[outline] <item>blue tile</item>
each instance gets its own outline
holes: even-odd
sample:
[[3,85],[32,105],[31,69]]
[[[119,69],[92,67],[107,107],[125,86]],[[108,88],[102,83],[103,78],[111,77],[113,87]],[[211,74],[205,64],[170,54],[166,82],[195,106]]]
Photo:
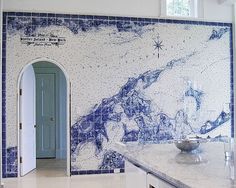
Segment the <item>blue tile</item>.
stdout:
[[10,16],[15,16],[16,14],[16,12],[7,12],[7,15]]
[[[2,22],[3,20],[2,24],[4,24],[1,26],[6,28],[7,18],[6,16],[3,16]],[[5,31],[6,33],[6,30]]]
[[166,23],[166,20],[164,19],[159,19],[159,22],[162,23]]
[[109,16],[108,19],[108,20],[115,21],[116,19],[117,18],[113,16]]
[[[2,113],[5,114],[6,114],[6,106],[2,106]],[[5,131],[6,130],[5,127],[2,127],[2,131]],[[1,126],[5,126],[6,122],[2,122],[3,125]],[[3,91],[2,94],[4,93]],[[4,87],[3,89],[5,89]],[[5,98],[4,100],[6,100]]]
[[198,25],[204,25],[202,21],[198,21]]
[[56,14],[54,13],[48,13],[48,17],[54,18],[55,16],[56,18]]
[[14,25],[13,24],[15,20],[15,17],[9,16],[8,16],[6,20],[8,24]]
[[108,25],[109,23],[109,21],[107,20],[103,20],[103,25]]
[[87,174],[87,171],[83,170],[84,171],[78,171],[78,175],[83,175]]
[[152,19],[150,18],[144,18],[144,21],[147,22],[152,22]]
[[[7,166],[6,159],[6,91],[5,93],[6,87],[6,82],[5,84],[6,78],[6,57],[5,59],[6,53],[6,49],[5,51],[6,43],[6,33],[3,33],[3,40],[2,61],[2,167],[3,177],[6,177],[6,164]],[[3,31],[5,31],[6,27],[7,26],[2,27],[4,28]],[[6,22],[6,17],[4,18],[5,22]],[[4,15],[6,15],[5,13]]]
[[5,150],[2,150],[3,155],[2,156],[2,162],[5,167],[6,167],[7,162],[5,161],[7,161],[6,152]]
[[[4,115],[2,115],[2,121],[6,122],[4,121],[6,121],[6,116]],[[6,134],[2,135],[2,139],[6,140],[4,139],[6,139],[6,135],[4,135]],[[6,103],[7,102],[4,102],[5,104],[2,105],[6,105]]]
[[71,15],[71,18],[76,19],[80,18],[79,17],[79,15]]
[[138,18],[136,17],[131,17],[131,21],[138,21]]
[[39,20],[39,24],[43,27],[47,26],[47,23],[48,19],[46,18],[40,18]]
[[30,17],[32,16],[32,13],[30,12],[23,12],[23,16]]
[[64,14],[56,14],[54,15],[58,18],[64,18]]
[[123,17],[123,20],[126,21],[131,21],[131,18],[129,17]]
[[180,22],[177,20],[172,20],[172,22],[176,24]]
[[[2,160],[5,161],[6,159],[6,152],[5,152],[4,153],[2,148],[2,150]],[[6,142],[6,141],[5,140],[5,142]],[[5,149],[4,150],[5,151]]]
[[16,16],[23,16],[23,12],[16,12]]
[[[6,64],[4,63],[2,63],[2,71],[6,71]],[[2,80],[3,82],[6,81],[6,77],[5,76],[3,77],[2,75]],[[3,59],[2,62],[4,61],[4,58],[1,59]]]
[[182,24],[186,24],[186,20],[179,20],[179,23]]
[[101,170],[101,173],[104,174],[110,173],[110,170]]
[[77,171],[71,171],[71,173],[69,174],[74,175],[78,175],[80,173]]
[[[6,130],[2,130],[2,136],[5,135],[6,137]],[[6,144],[6,140],[3,140],[2,142],[2,146],[3,144],[5,146]],[[3,150],[6,151],[6,149],[4,146]],[[4,126],[6,126],[5,124]]]
[[87,15],[86,18],[87,19],[93,20],[94,18],[95,17],[91,15]]
[[33,17],[32,20],[32,25],[35,25],[36,26],[40,24],[40,18],[36,17]]
[[121,21],[123,21],[123,17],[116,17],[116,20]]
[[228,27],[232,27],[232,23],[224,23],[224,26]]
[[153,18],[151,19],[153,23],[158,23],[159,21],[159,19],[155,18]]
[[136,23],[140,26],[146,26],[147,24],[147,23],[143,21],[139,21]]
[[46,13],[39,13],[39,16],[42,17],[48,17],[48,14]]
[[[6,106],[2,106],[2,111],[5,115],[6,113]],[[3,122],[2,124],[4,124],[2,126],[7,126],[5,124],[7,123]],[[4,127],[5,128],[2,127],[2,130],[6,131],[6,128]],[[5,99],[4,98],[4,100],[5,100]]]
[[70,22],[71,19],[67,18],[65,18],[64,21],[66,22]]
[[124,173],[125,171],[125,169],[120,169],[120,173]]
[[7,179],[8,178],[12,178],[17,177],[17,174],[15,173],[11,173],[13,174],[6,174]]
[[94,19],[104,20],[108,20],[108,16],[94,16]]
[[89,170],[88,169],[87,174],[96,174],[94,170]]
[[[79,18],[82,19],[86,19],[86,15],[79,15]],[[95,15],[94,18],[95,20]]]
[[144,22],[146,20],[143,18],[138,18],[137,20],[140,22]]
[[[2,160],[3,167],[4,165],[6,169],[6,156],[4,160]],[[4,157],[3,155],[2,157]]]
[[7,43],[3,42],[3,46],[2,55],[2,59],[5,63],[6,57],[6,44]]
[[[2,91],[2,96],[3,100],[6,100],[6,92],[4,87]],[[4,106],[2,106],[2,110],[4,110]],[[5,111],[2,112],[5,113]],[[3,123],[4,125],[4,122]],[[4,129],[4,128],[3,127],[3,129]]]
[[18,165],[17,160],[17,147],[10,147],[8,148],[7,149],[7,154],[6,152],[7,162],[7,171],[8,173],[17,174],[18,170],[17,163]]
[[183,23],[185,24],[189,24],[190,26],[191,22],[190,20],[187,20]]
[[97,174],[101,174],[101,170],[96,170],[95,173]]
[[95,20],[94,22],[94,26],[97,27],[103,24],[104,23],[100,20]]
[[6,165],[2,165],[2,171],[5,172],[6,172]]
[[56,23],[56,18],[51,17],[49,18],[48,19],[48,25],[50,26],[51,25],[55,25]]
[[217,26],[217,23],[215,22],[208,22],[208,25],[215,26]]
[[4,17],[3,20],[3,25],[6,25],[6,17]]
[[63,18],[71,18],[70,14],[64,14]]
[[214,25],[212,26],[217,26],[219,24],[216,22],[210,22],[210,24]]
[[109,21],[108,24],[111,25],[116,25],[116,21]]

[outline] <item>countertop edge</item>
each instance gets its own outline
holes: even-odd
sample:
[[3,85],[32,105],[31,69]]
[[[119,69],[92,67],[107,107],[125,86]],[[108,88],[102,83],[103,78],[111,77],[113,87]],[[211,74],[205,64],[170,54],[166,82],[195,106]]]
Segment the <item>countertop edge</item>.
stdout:
[[168,183],[178,188],[180,187],[183,188],[191,188],[191,187],[185,184],[179,180],[177,180],[159,171],[158,171],[151,169],[152,168],[144,164],[142,164],[139,160],[139,162],[135,160],[135,159],[131,157],[126,155],[126,153],[122,153],[121,151],[116,151],[123,155],[125,159],[129,161],[131,163],[140,168],[148,173],[149,173],[157,177],[158,178],[159,178]]

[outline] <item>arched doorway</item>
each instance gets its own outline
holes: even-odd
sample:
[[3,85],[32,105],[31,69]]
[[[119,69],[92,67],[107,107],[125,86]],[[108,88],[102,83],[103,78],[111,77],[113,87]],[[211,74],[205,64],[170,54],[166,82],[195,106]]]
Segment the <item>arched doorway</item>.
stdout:
[[[36,158],[38,167],[50,167],[48,164],[52,165],[52,167],[56,166],[64,166],[66,174],[70,176],[70,113],[69,109],[70,99],[70,85],[68,76],[62,66],[51,60],[43,58],[35,60],[26,65],[21,72],[18,81],[18,123],[19,127],[18,132],[18,162],[18,172],[19,176],[23,176],[36,168]],[[65,165],[58,164],[63,161]]]

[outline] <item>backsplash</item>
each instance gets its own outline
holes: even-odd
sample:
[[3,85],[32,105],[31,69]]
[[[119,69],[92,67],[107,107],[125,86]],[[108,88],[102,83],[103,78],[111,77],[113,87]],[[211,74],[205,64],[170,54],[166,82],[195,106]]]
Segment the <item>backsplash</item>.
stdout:
[[[82,174],[113,173],[115,169],[120,169],[120,173],[124,171],[124,163],[123,156],[111,150],[117,141],[128,142],[132,141],[161,143],[169,140],[183,138],[187,136],[216,137],[228,135],[233,136],[233,70],[232,24],[226,23],[157,19],[100,16],[35,13],[5,12],[3,22],[3,57],[2,61],[3,71],[2,77],[3,115],[3,177],[17,176],[17,115],[16,92],[18,78],[21,70],[29,63],[41,58],[47,58],[63,66],[69,76],[71,84],[71,117],[72,121],[71,130],[71,174]],[[11,156],[9,160],[7,156]]]

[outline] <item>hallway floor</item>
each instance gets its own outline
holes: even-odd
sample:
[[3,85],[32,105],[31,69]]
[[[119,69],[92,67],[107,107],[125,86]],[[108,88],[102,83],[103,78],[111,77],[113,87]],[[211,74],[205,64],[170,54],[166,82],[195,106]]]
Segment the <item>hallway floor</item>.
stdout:
[[65,172],[65,168],[66,164],[65,161],[61,160],[50,159],[44,160],[46,159],[37,160],[37,169],[31,172],[23,177],[19,178],[12,178],[4,179],[4,188],[54,188],[52,187],[61,188],[125,188],[125,178],[124,174],[115,174],[93,175],[88,175],[76,176],[66,177]]

